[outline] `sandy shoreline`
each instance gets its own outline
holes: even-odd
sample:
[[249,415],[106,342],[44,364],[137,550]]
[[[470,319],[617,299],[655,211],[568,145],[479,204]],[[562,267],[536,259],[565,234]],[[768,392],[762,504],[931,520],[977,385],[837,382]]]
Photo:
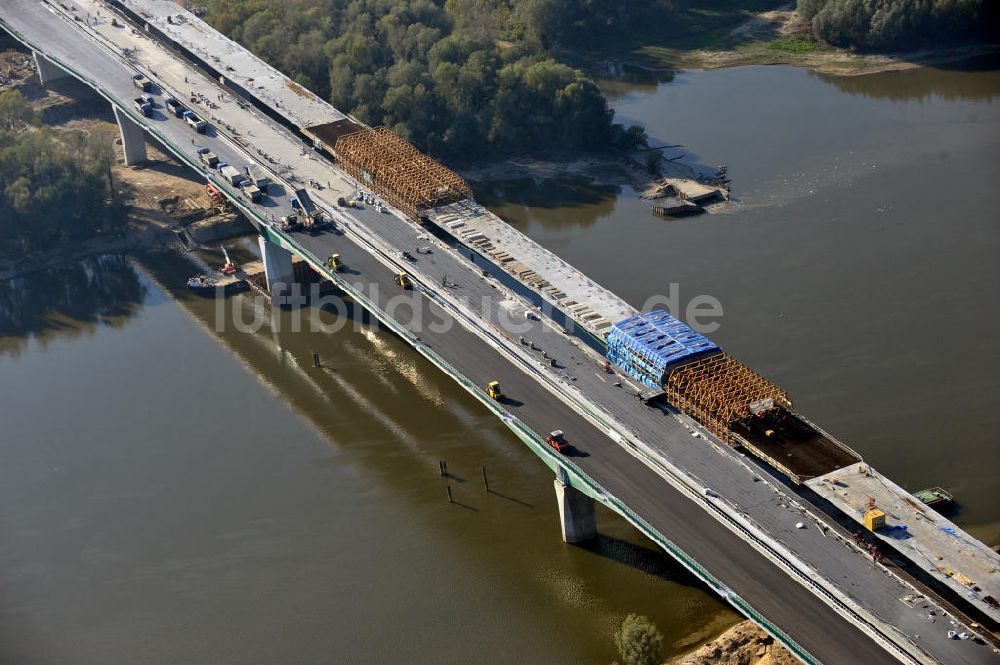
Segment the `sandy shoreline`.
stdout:
[[796,665],[800,662],[788,651],[749,620],[745,620],[731,627],[715,638],[695,650],[671,660],[667,665]]
[[693,58],[684,68],[692,70],[705,70],[754,65],[788,65],[806,68],[822,74],[842,76],[858,76],[895,71],[899,71],[950,64],[981,56],[1000,54],[1000,43],[891,54],[862,54],[839,49],[800,54],[775,51],[764,57],[738,51],[696,51]]
[[[950,64],[981,56],[1000,54],[1000,44],[977,44],[887,53],[861,53],[816,42],[812,36],[810,26],[798,16],[792,3],[778,9],[754,14],[745,22],[734,29],[719,42],[719,47],[687,51],[657,46],[638,49],[636,61],[627,64],[646,68],[672,70],[706,70],[755,65],[788,65],[806,68],[822,74],[845,76],[854,76]],[[775,40],[789,38],[815,44],[815,50],[799,51],[776,48]]]

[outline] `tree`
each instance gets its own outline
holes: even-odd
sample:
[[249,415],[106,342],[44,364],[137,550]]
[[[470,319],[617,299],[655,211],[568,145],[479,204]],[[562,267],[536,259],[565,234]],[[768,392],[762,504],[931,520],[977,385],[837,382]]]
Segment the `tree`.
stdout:
[[[30,127],[27,132],[0,128],[0,234],[4,239],[2,249],[18,249],[23,252],[67,242],[83,240],[98,232],[114,230],[125,222],[125,207],[115,200],[112,183],[108,180],[113,140],[106,135],[82,136],[76,133],[59,133],[45,127]],[[20,118],[25,115],[19,111],[15,115]]]
[[37,120],[37,114],[21,93],[16,90],[5,90],[0,93],[0,128],[7,130],[16,130]]
[[97,169],[106,175],[109,198],[113,201],[117,201],[119,197],[115,187],[113,176],[113,167],[117,160],[117,154],[115,146],[116,138],[114,131],[101,128],[88,134],[86,143],[87,147],[88,157]]
[[929,44],[958,40],[967,41],[971,38],[994,39],[997,35],[997,3],[984,0],[798,0],[797,9],[800,15],[811,23],[814,34],[833,45],[872,50],[922,48]]
[[[423,150],[445,160],[462,160],[529,150],[608,149],[622,133],[613,128],[611,110],[596,84],[580,71],[556,62],[542,47],[551,32],[552,43],[587,40],[603,35],[634,15],[615,0],[467,0],[206,0],[208,20],[292,78],[330,100],[333,105],[372,125],[385,124]],[[658,6],[670,0],[652,0]]]
[[619,630],[615,633],[614,640],[622,665],[660,665],[662,661],[662,652],[663,636],[655,625],[648,617],[630,614],[623,621]]

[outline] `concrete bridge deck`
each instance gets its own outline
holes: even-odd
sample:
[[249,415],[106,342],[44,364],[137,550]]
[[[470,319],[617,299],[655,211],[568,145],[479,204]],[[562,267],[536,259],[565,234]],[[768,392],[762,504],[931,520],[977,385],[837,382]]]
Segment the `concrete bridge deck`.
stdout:
[[[423,340],[479,385],[498,377],[522,405],[508,407],[538,432],[560,427],[588,456],[571,460],[703,564],[772,620],[782,626],[815,657],[831,663],[870,657],[881,663],[887,654],[732,532],[719,526],[705,530],[705,507],[674,489],[658,474],[617,445],[601,430],[553,397],[540,383],[476,334],[457,326],[438,339],[421,332]],[[814,529],[786,534],[788,521],[802,516],[776,507],[789,501],[777,486],[752,480],[756,472],[725,449],[716,449],[693,437],[674,414],[637,409],[635,399],[611,385],[596,371],[595,359],[547,321],[532,321],[527,334],[560,361],[560,378],[574,389],[589,395],[639,436],[651,441],[711,487],[725,488],[726,498],[769,530],[783,535],[791,548],[822,570],[829,579],[857,579],[841,584],[860,601],[906,632],[923,630],[923,612],[907,610],[898,600],[906,587],[864,564],[858,555]],[[346,235],[292,235],[302,248],[320,262],[331,251],[339,251],[359,281],[379,285],[382,295],[395,293],[391,269],[372,255],[350,229]],[[100,53],[94,42],[68,40],[64,45],[46,45],[114,90],[124,104],[132,95],[126,66]],[[470,266],[441,246],[432,255],[420,255],[413,270],[425,274],[429,286],[442,273],[458,280],[457,292],[474,303],[476,295],[496,292],[496,281],[479,277]],[[380,240],[390,247],[412,248],[428,241],[420,228],[394,217],[367,210],[351,214],[359,232],[378,227]],[[253,119],[259,124],[238,131],[278,155],[284,150],[283,163],[295,163],[295,140],[263,120],[228,107],[226,121],[235,127]],[[140,58],[156,60],[155,70],[175,85],[183,76],[198,77],[198,73],[145,44]],[[51,23],[58,18],[42,9],[39,13],[22,12],[15,28],[36,31],[32,38],[45,45],[45,35],[68,27]],[[967,643],[928,640],[925,644],[942,662],[982,662]],[[309,173],[321,183],[336,179],[339,187],[349,185],[336,170],[312,157],[304,161],[298,177]],[[240,151],[222,135],[204,138],[222,158],[239,165]],[[167,119],[155,118],[177,147],[184,147],[187,129]],[[277,196],[261,213],[281,213],[287,210],[287,196]],[[501,302],[479,313],[491,322],[506,312]],[[434,304],[423,299],[426,316],[450,315]],[[4,19],[15,20],[10,4],[6,2]],[[318,194],[335,198],[339,190],[333,188]],[[200,78],[194,86],[211,86]]]
[[1000,568],[994,551],[962,530],[932,508],[923,504],[911,494],[875,470],[864,464],[855,464],[811,480],[807,484],[818,494],[842,510],[844,514],[861,524],[868,500],[873,500],[878,508],[886,513],[887,528],[874,533],[875,537],[905,554],[939,582],[949,587],[957,594],[968,598],[970,602],[995,619],[1000,618],[1000,607],[987,600],[1000,601]]

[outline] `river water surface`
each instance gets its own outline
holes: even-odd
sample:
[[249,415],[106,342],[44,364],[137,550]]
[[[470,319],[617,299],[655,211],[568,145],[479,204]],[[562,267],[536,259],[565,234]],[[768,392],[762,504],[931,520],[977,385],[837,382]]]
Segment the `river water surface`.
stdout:
[[[333,334],[215,331],[215,305],[182,289],[191,264],[175,257],[142,257],[134,262],[111,258],[1,287],[0,314],[0,662],[32,663],[315,663],[598,663],[612,661],[611,631],[627,612],[647,613],[659,624],[673,653],[734,621],[736,616],[612,515],[600,513],[601,541],[593,548],[566,547],[560,540],[550,473],[479,405],[391,335],[351,327]],[[798,406],[908,488],[939,483],[955,491],[963,506],[955,519],[991,544],[1000,539],[1000,509],[995,502],[999,406],[997,156],[1000,143],[997,73],[927,70],[853,79],[829,79],[791,68],[748,68],[680,76],[658,86],[617,86],[618,116],[644,124],[656,141],[686,144],[686,163],[728,165],[740,203],[730,213],[677,222],[656,219],[630,189],[570,180],[537,185],[521,181],[478,184],[476,193],[507,219],[637,305],[676,281],[683,301],[702,292],[719,298],[726,310],[715,340],[790,391]],[[239,297],[226,302],[225,318],[251,317],[258,304]],[[449,506],[437,466],[447,459],[458,504]],[[484,494],[480,475],[485,464],[495,494]],[[312,352],[321,354],[325,369],[312,368]]]
[[[188,294],[183,282],[195,268],[182,257],[142,257],[136,262],[109,257],[56,273],[34,274],[29,284],[5,285],[0,352],[0,663],[532,663],[609,662],[611,633],[627,612],[647,613],[664,629],[673,652],[716,632],[737,619],[691,577],[611,514],[600,514],[601,541],[586,549],[561,543],[551,473],[472,398],[390,334],[351,325],[336,334],[236,331],[234,313],[247,323],[266,309],[253,298],[233,297],[218,317],[215,302]],[[449,505],[437,461],[447,460],[456,504]],[[483,492],[482,467],[486,466],[493,494]],[[325,369],[312,368],[312,352],[320,353]],[[291,314],[284,314],[278,328],[291,330]],[[217,317],[228,322],[224,333],[215,330]]]
[[869,462],[912,491],[939,484],[953,491],[962,507],[953,519],[989,544],[1000,544],[1000,504],[995,500],[1000,463],[1000,204],[1000,71],[922,69],[858,77],[829,77],[790,67],[750,67],[680,74],[659,86],[609,82],[619,122],[643,124],[655,145],[685,144],[665,154],[706,173],[726,163],[737,202],[726,213],[669,221],[650,215],[650,205],[628,187],[595,186],[574,175],[557,186],[523,179],[481,184],[476,194],[504,218],[637,306],[676,283],[682,307],[702,293],[719,299],[725,313],[712,337],[726,350],[788,390],[800,411],[859,451]]

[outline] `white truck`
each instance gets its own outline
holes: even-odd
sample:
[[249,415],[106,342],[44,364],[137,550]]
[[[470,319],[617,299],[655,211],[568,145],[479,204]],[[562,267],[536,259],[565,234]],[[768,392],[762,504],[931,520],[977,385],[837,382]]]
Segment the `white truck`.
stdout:
[[148,95],[142,95],[133,99],[134,108],[145,117],[149,117],[152,115],[153,105],[152,97]]
[[238,186],[244,179],[243,174],[236,168],[228,164],[217,164],[221,175],[233,186]]
[[133,85],[139,89],[143,92],[149,92],[151,88],[151,82],[145,75],[141,74],[134,74],[132,78]]
[[184,112],[182,116],[187,124],[193,128],[197,133],[204,133],[207,127],[207,123],[191,111],[189,110]]
[[270,182],[269,178],[263,169],[259,165],[253,164],[248,164],[244,166],[244,171],[248,179],[252,181],[254,185],[263,190],[265,190]]
[[165,101],[165,106],[168,111],[176,117],[180,118],[188,110],[178,99],[169,96]]
[[214,169],[218,165],[220,160],[216,154],[206,148],[203,148],[198,151],[200,161],[209,167]]
[[242,195],[250,201],[255,203],[259,202],[262,196],[262,192],[260,188],[250,180],[247,179],[242,181],[240,185]]

